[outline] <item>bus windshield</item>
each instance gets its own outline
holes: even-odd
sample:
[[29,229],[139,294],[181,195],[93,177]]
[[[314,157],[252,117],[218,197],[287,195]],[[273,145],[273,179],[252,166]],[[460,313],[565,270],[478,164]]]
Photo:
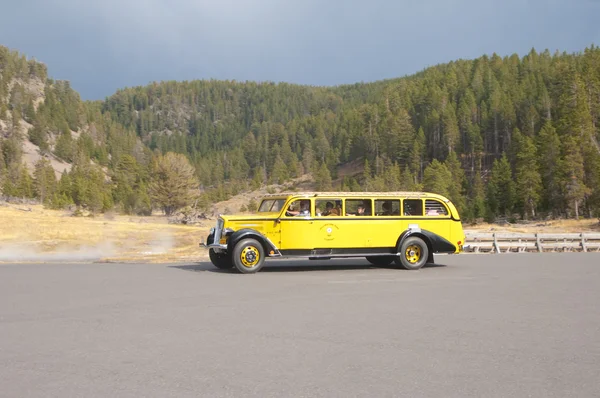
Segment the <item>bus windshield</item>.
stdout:
[[263,200],[258,210],[258,212],[279,212],[282,208],[286,201],[285,199],[265,199],[267,200]]

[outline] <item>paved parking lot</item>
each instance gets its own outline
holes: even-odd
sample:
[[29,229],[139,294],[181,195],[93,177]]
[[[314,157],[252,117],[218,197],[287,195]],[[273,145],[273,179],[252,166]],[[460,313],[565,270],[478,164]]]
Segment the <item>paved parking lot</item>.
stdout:
[[438,265],[417,271],[374,268],[363,260],[307,261],[273,261],[257,275],[243,275],[218,271],[209,264],[0,264],[0,396],[5,397],[201,397],[372,397],[395,396],[424,397],[600,397],[600,255],[592,253],[543,254],[530,254],[439,256]]

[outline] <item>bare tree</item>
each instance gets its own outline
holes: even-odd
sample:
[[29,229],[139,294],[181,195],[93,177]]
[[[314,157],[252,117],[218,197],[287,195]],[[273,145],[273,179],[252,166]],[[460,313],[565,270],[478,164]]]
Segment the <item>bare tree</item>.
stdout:
[[188,205],[192,204],[195,198],[199,184],[195,174],[195,169],[184,155],[170,152],[159,156],[155,161],[152,181],[149,187],[150,194],[154,202],[160,206],[168,217],[179,209]]

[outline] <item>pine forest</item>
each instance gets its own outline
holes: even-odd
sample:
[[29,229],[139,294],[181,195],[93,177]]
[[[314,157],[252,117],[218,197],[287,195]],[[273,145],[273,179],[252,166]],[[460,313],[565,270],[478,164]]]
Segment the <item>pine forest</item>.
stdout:
[[[309,173],[314,178],[314,190],[374,191],[421,190],[447,195],[457,206],[464,220],[528,219],[600,217],[600,49],[593,46],[575,54],[532,50],[525,56],[485,55],[473,60],[457,60],[431,67],[408,77],[333,87],[315,87],[282,83],[203,80],[157,82],[141,87],[122,88],[103,101],[82,101],[67,81],[52,80],[44,64],[0,46],[0,190],[2,197],[31,198],[57,209],[75,205],[97,213],[114,209],[127,214],[150,214],[154,208],[170,214],[194,201],[204,209],[231,196],[269,184],[280,184]],[[24,154],[24,148],[35,148],[39,156],[33,161]]]

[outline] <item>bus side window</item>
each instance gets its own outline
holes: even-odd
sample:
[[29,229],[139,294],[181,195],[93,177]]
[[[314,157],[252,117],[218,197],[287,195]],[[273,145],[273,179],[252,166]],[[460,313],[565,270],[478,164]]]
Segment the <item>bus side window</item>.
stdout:
[[341,199],[319,199],[315,201],[316,205],[316,212],[317,216],[342,216],[341,209]]
[[403,216],[423,216],[423,201],[419,199],[405,199],[403,202]]
[[346,199],[345,202],[346,216],[371,216],[372,212],[371,199]]
[[436,200],[428,199],[425,202],[425,211],[427,216],[444,216],[448,215],[448,212],[445,206],[440,202]]
[[286,216],[311,216],[310,205],[310,200],[306,199],[299,199],[292,202],[288,207],[285,213]]
[[376,215],[381,216],[400,216],[400,200],[390,199],[386,199],[384,200],[375,200]]

